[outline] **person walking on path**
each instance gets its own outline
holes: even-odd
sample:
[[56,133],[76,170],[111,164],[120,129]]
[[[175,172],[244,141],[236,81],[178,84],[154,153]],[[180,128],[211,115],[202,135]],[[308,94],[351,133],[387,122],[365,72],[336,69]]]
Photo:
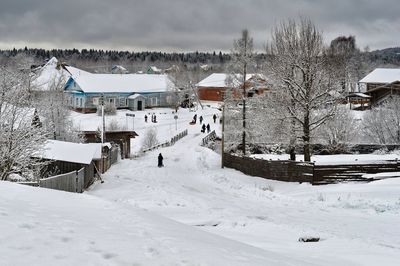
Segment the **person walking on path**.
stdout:
[[210,126],[211,125],[207,124],[207,133],[211,132],[210,131]]
[[163,162],[163,157],[161,153],[159,153],[158,158],[158,167],[164,167]]
[[148,117],[146,114],[144,117],[146,123],[147,123]]
[[205,123],[204,125],[203,123],[201,132],[204,133],[206,129]]
[[203,117],[201,116],[200,115],[199,120],[199,121],[201,125],[203,121]]
[[215,113],[213,116],[214,123],[216,123],[216,119],[217,117]]

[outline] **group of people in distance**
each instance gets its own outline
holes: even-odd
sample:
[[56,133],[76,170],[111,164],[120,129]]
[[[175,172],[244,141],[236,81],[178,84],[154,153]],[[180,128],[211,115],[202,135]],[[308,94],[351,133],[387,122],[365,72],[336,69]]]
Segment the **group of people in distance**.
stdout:
[[[200,116],[199,119],[200,125],[202,125],[201,130],[202,133],[205,133],[206,129],[208,134],[209,133],[211,128],[209,122],[206,126],[203,122],[204,121],[203,116]],[[163,157],[161,153],[159,153],[158,158],[158,167],[164,167],[163,161]],[[196,124],[197,120],[197,114],[195,114],[192,121],[190,123],[191,125]],[[217,117],[216,114],[213,114],[212,118],[215,124],[216,122]],[[151,120],[152,118],[152,122],[156,123],[156,118],[155,114],[153,114]],[[147,115],[145,115],[145,122],[147,122]],[[153,120],[154,118],[154,122]]]
[[[153,114],[155,113],[151,114],[151,122],[156,123],[157,123],[157,119],[155,114]],[[144,118],[146,123],[148,122],[148,116],[145,114]]]

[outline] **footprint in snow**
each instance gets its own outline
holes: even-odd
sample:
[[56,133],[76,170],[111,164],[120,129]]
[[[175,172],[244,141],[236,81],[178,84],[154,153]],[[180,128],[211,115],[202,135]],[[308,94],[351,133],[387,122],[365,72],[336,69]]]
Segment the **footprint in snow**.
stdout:
[[151,257],[158,256],[159,254],[158,250],[154,248],[150,247],[147,247],[145,253],[145,254],[147,257]]

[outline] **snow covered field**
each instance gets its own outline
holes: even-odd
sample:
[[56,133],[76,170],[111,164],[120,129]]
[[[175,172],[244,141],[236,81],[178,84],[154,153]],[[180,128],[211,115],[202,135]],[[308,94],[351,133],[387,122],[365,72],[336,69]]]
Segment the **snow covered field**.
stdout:
[[[188,128],[189,134],[173,146],[157,150],[131,160],[123,160],[113,166],[103,177],[104,184],[97,183],[82,195],[29,187],[8,183],[0,183],[0,265],[239,265],[398,265],[400,256],[400,178],[388,179],[366,184],[342,184],[323,186],[312,186],[308,184],[286,183],[247,176],[232,169],[221,169],[219,155],[208,149],[199,146],[202,136],[199,125],[192,126],[188,125],[194,114],[185,110],[179,110],[178,128],[175,132],[175,122],[170,109],[156,109],[158,124],[144,123],[144,113],[136,112],[135,129],[140,136],[148,126],[157,126],[160,141]],[[93,131],[100,122],[100,118],[92,114],[74,114],[74,120],[82,126]],[[216,109],[208,108],[196,114],[205,116],[212,129],[217,126],[212,123],[211,118]],[[297,240],[304,236],[320,237],[320,242],[302,243]],[[164,168],[156,168],[158,152],[164,155]],[[125,114],[121,111],[117,119],[125,125]],[[136,150],[140,142],[140,137],[133,142]]]

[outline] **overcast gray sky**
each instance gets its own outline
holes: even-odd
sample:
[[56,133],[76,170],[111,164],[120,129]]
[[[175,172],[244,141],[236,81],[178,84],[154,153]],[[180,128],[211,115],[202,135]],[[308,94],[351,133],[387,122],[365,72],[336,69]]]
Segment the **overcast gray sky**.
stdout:
[[372,49],[400,46],[400,4],[398,0],[294,0],[290,1],[280,0],[141,0],[41,0],[0,0],[0,48],[20,48],[25,46],[47,48],[95,48],[124,50],[201,51],[227,51],[231,48],[233,39],[237,39],[242,29],[247,28],[254,39],[257,48],[261,49],[270,36],[271,28],[277,23],[285,19],[298,17],[299,15],[309,17],[324,34],[326,44],[339,35],[355,35],[359,47],[363,48],[368,45]]

